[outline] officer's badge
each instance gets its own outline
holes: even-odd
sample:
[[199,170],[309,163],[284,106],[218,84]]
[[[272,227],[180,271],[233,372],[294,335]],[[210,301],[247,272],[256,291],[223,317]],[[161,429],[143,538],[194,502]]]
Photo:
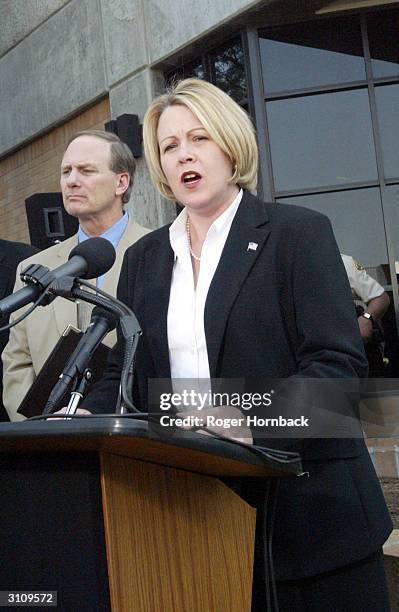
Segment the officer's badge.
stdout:
[[365,269],[359,262],[354,259],[353,260],[355,268],[359,271],[364,271]]

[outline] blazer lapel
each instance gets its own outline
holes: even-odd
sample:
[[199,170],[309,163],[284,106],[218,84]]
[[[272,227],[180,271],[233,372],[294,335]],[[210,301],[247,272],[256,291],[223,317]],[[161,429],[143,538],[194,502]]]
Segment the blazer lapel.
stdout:
[[247,191],[244,195],[232,224],[229,234],[218,265],[209,289],[205,307],[204,320],[211,377],[217,377],[217,364],[229,313],[244,281],[248,275],[264,246],[269,235],[268,215],[263,202],[252,196]]
[[[61,335],[69,324],[77,327],[77,308],[76,303],[73,302],[64,298],[59,297],[54,300],[52,304],[54,311],[55,318],[58,330]],[[52,268],[58,267],[67,261],[70,252],[78,243],[77,233],[75,236],[59,244],[59,248],[55,256],[56,261],[55,264]]]
[[110,271],[105,276],[104,283],[102,289],[106,292],[114,296],[117,294],[117,288],[125,251],[140,238],[151,231],[140,226],[133,220],[131,215],[129,215],[129,221],[116,249],[116,259],[114,264]]
[[116,258],[111,270],[108,271],[105,276],[102,288],[105,292],[115,297],[117,293],[117,287],[124,254],[127,248],[133,244],[134,240],[130,238],[132,232],[129,232],[131,221],[129,220],[128,224],[119,242],[116,252]]
[[157,373],[160,378],[170,378],[170,369],[169,354],[167,336],[167,316],[170,294],[170,290],[174,261],[174,255],[169,242],[169,238],[167,234],[167,239],[158,243],[158,245],[146,253],[145,286],[145,299],[146,327],[148,331],[148,340],[154,359],[157,369]]

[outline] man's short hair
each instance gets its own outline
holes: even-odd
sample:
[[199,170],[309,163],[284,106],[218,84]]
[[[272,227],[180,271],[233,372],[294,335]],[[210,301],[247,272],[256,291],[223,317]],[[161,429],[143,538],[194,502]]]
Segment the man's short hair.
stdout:
[[115,134],[104,130],[90,129],[88,130],[83,130],[76,133],[69,139],[67,146],[76,139],[82,136],[91,136],[105,141],[111,144],[110,167],[111,171],[117,173],[127,172],[130,178],[128,187],[122,197],[122,202],[126,203],[129,201],[133,185],[133,180],[136,167],[136,163],[130,148]]

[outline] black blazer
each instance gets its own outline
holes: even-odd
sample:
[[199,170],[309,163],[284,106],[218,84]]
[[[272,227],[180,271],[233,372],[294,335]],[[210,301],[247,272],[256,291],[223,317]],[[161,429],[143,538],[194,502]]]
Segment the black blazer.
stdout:
[[[0,239],[0,299],[4,298],[12,293],[14,288],[16,269],[21,261],[29,257],[39,251],[34,247],[26,244],[4,240]],[[2,402],[2,386],[3,368],[1,358],[0,360],[0,390],[1,394],[0,399],[0,420],[9,420]],[[9,334],[8,330],[0,333],[0,356],[8,341]],[[0,317],[0,328],[8,323],[8,317]]]
[[[287,378],[297,375],[315,378],[347,378],[367,376],[367,366],[347,278],[329,220],[324,215],[295,206],[266,204],[246,192],[235,217],[207,296],[204,319],[211,378]],[[392,528],[382,494],[363,440],[292,440],[288,447],[300,452],[311,477],[283,479],[279,497],[275,535],[275,569],[278,578],[295,578],[312,575],[364,558],[381,546]],[[167,339],[167,314],[174,257],[170,244],[168,227],[163,227],[140,240],[126,252],[118,289],[118,297],[135,311],[143,330],[137,354],[135,396],[136,405],[146,412],[148,378],[170,378],[170,369]],[[83,405],[94,412],[110,412],[116,401],[122,360],[122,345],[119,341],[112,354],[106,376],[86,399]],[[257,244],[256,250],[248,249],[249,242]]]

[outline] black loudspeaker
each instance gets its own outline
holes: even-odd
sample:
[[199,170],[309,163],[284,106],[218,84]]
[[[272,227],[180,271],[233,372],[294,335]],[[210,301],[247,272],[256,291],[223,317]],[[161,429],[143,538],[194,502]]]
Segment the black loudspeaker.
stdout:
[[138,158],[142,157],[142,126],[140,125],[138,116],[131,114],[123,114],[116,119],[110,121],[105,124],[105,130],[112,133],[116,134],[124,143],[128,145],[132,152],[134,157]]
[[28,223],[31,244],[42,250],[49,247],[70,237],[78,231],[78,220],[66,213],[63,206],[62,197],[60,192],[52,193],[40,193],[34,194],[25,200],[25,205]]

